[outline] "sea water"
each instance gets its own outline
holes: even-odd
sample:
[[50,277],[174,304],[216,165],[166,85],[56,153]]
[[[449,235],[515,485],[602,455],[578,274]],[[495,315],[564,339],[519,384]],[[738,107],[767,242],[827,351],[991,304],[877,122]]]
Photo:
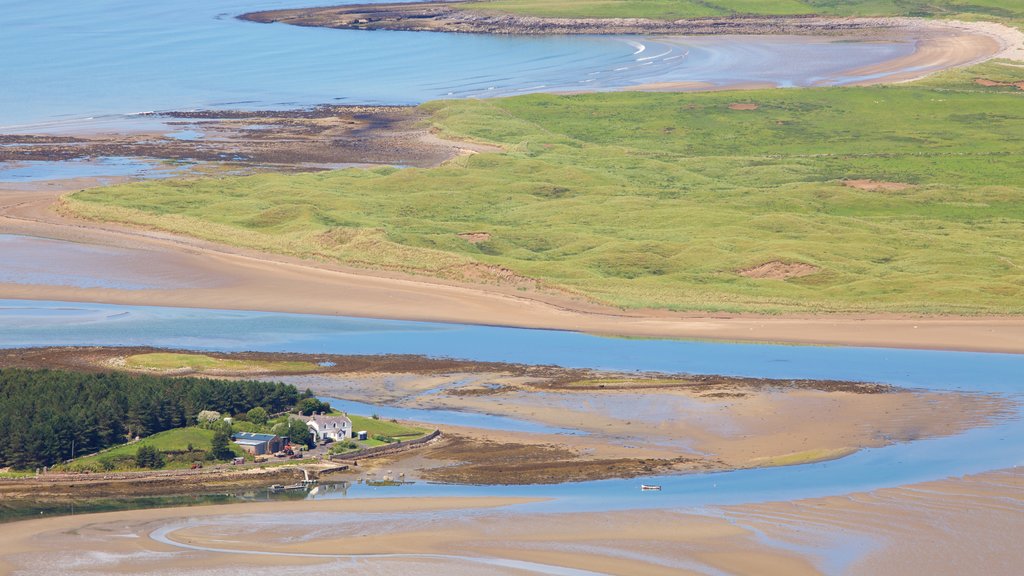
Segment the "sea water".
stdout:
[[789,37],[702,37],[687,41],[611,36],[507,36],[413,32],[340,30],[241,21],[235,17],[249,11],[325,4],[309,0],[177,0],[173,2],[141,2],[129,0],[92,0],[85,2],[35,2],[0,0],[0,79],[0,132],[13,133],[44,130],[47,125],[73,125],[77,131],[88,131],[87,118],[107,127],[109,117],[162,110],[236,108],[286,108],[335,103],[411,104],[439,98],[483,97],[541,91],[602,90],[649,82],[701,81],[715,84],[755,81],[795,87],[820,82],[843,83],[835,73],[912,53],[913,43],[856,43]]

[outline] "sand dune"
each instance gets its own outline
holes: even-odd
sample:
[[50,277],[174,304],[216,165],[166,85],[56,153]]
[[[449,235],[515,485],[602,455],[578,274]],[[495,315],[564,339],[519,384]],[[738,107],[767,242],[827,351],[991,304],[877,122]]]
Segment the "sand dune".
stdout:
[[[0,190],[0,233],[28,235],[138,251],[140,257],[127,258],[119,276],[138,275],[140,279],[150,278],[145,262],[168,261],[177,270],[203,280],[199,285],[134,290],[0,283],[0,298],[97,302],[120,304],[273,311],[568,330],[613,335],[742,341],[963,350],[1024,353],[1024,317],[925,317],[890,315],[856,316],[783,316],[682,314],[651,310],[624,311],[565,296],[518,292],[512,288],[448,283],[428,278],[353,269],[230,247],[166,233],[65,218],[52,209],[61,189],[41,190]],[[83,183],[71,182],[72,189],[79,189]]]

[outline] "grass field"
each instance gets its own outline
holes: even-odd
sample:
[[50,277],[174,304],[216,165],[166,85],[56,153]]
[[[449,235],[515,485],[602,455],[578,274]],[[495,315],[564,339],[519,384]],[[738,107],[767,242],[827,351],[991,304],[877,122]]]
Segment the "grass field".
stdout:
[[316,371],[318,366],[310,362],[240,360],[216,358],[200,354],[174,353],[149,353],[130,356],[125,359],[126,364],[129,368],[160,371],[169,371],[187,369],[199,372],[211,371],[232,372],[283,372]]
[[636,17],[660,19],[673,19],[741,15],[802,15],[947,17],[960,19],[1011,20],[1024,20],[1024,4],[1018,1],[994,0],[676,0],[494,0],[470,3],[465,7],[481,10],[550,17],[576,17],[613,18]]
[[[134,457],[141,446],[151,446],[162,452],[168,452],[187,451],[190,444],[195,450],[209,451],[211,447],[214,431],[193,426],[169,430],[152,435],[133,443],[124,444],[87,457],[78,458],[66,465],[66,469],[73,470],[96,468],[101,460],[122,457]],[[229,443],[229,447],[238,456],[244,456],[245,452],[233,443]],[[169,462],[167,468],[189,466],[191,462]]]
[[348,414],[353,426],[353,431],[367,431],[370,437],[377,435],[389,436],[399,440],[410,440],[424,435],[429,431],[418,428],[408,426],[384,420]]
[[[65,202],[83,216],[145,225],[269,251],[354,265],[481,282],[500,281],[494,267],[505,267],[546,287],[577,293],[621,307],[769,312],[818,312],[1023,313],[1024,302],[1024,93],[1011,86],[980,86],[975,79],[1024,82],[1024,69],[993,62],[968,70],[951,71],[915,85],[685,94],[620,93],[433,102],[425,105],[438,129],[450,135],[502,144],[506,153],[474,155],[435,169],[381,169],[180,181],[154,181],[79,192]],[[800,266],[805,275],[778,279],[748,277],[740,273],[771,262]],[[875,189],[851,188],[849,180],[886,183]],[[471,243],[458,234],[485,231]]]

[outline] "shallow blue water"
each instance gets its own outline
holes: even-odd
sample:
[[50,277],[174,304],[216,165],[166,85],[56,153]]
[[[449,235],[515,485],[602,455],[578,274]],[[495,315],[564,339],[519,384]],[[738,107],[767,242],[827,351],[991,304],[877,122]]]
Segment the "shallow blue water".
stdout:
[[534,422],[489,414],[439,409],[420,409],[391,406],[381,406],[331,397],[319,397],[323,401],[328,402],[332,408],[358,415],[377,415],[383,419],[395,419],[428,423],[439,425],[448,425],[531,433],[578,435],[583,434],[576,430],[548,426]]
[[34,182],[70,178],[95,177],[114,177],[151,178],[170,177],[180,174],[180,170],[160,163],[160,161],[135,158],[117,157],[104,157],[96,159],[78,159],[63,161],[32,161],[0,162],[0,182]]
[[[352,354],[408,353],[482,360],[627,370],[707,373],[778,378],[824,378],[883,382],[915,388],[999,394],[1017,400],[1024,398],[1024,355],[859,348],[787,346],[605,338],[577,333],[271,313],[224,311],[5,300],[0,302],[0,347],[62,345],[145,345],[217,350],[244,350]],[[667,476],[644,480],[664,485],[662,493],[640,493],[637,480],[615,480],[546,486],[500,487],[449,486],[420,483],[395,489],[354,488],[348,495],[370,496],[465,495],[484,494],[558,496],[558,504],[544,504],[572,509],[690,506],[724,504],[832,495],[1024,465],[1024,421],[1019,407],[995,425],[944,438],[935,438],[868,450],[834,461],[807,465],[699,475]]]
[[258,24],[236,20],[235,15],[254,10],[324,4],[308,0],[180,0],[173,2],[140,2],[128,0],[93,0],[81,2],[25,2],[21,0],[0,0],[0,78],[0,130],[10,132],[39,123],[66,123],[79,131],[89,128],[77,120],[146,111],[199,108],[283,108],[328,103],[417,103],[430,99],[578,89],[607,89],[645,82],[694,81],[725,83],[740,81],[773,81],[785,86],[811,84],[839,72],[912,52],[912,43],[846,43],[758,37],[697,38],[683,42],[594,36],[534,37],[340,30]]

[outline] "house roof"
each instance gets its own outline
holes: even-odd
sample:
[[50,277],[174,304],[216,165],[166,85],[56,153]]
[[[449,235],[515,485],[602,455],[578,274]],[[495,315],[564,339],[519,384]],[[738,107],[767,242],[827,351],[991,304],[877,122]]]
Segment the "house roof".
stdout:
[[277,436],[273,434],[243,432],[233,433],[232,437],[236,442],[242,440],[247,440],[261,442],[269,442],[274,440]]
[[324,427],[326,424],[335,423],[343,427],[351,427],[351,421],[347,416],[343,415],[332,416],[319,414],[315,414],[307,417],[301,417],[307,424],[314,423],[319,427]]
[[261,440],[237,439],[233,441],[237,444],[245,446],[257,446],[265,444],[268,441]]

